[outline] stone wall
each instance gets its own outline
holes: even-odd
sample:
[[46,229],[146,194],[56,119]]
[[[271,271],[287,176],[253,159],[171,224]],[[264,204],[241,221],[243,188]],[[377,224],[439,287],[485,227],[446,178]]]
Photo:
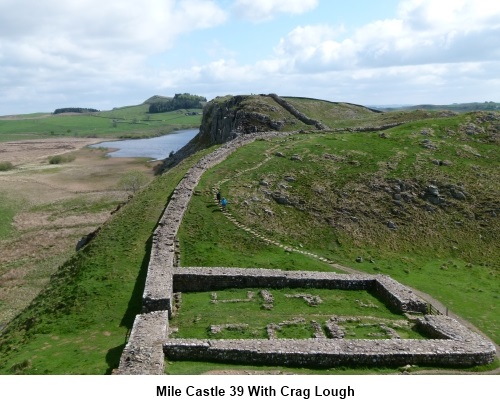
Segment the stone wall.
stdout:
[[[143,338],[148,334],[155,336],[159,333],[163,335],[168,328],[168,317],[172,314],[173,268],[175,261],[175,239],[183,217],[198,182],[205,171],[221,162],[240,147],[257,139],[287,136],[287,133],[280,133],[271,132],[267,133],[241,135],[236,139],[223,145],[213,152],[200,159],[185,175],[173,192],[158,225],[153,234],[153,241],[142,300],[143,304],[142,310],[143,314],[136,317],[130,336],[121,358],[119,367],[116,371],[117,374],[162,374],[164,365],[164,357],[161,345],[154,341]],[[148,313],[157,313],[163,315],[147,316]]]
[[321,272],[299,271],[288,271],[264,269],[216,268],[175,268],[173,272],[174,291],[188,292],[193,291],[209,291],[230,288],[316,288],[354,290],[367,290],[375,294],[385,302],[388,307],[399,312],[414,312],[427,313],[427,304],[416,296],[410,289],[387,276],[379,275],[352,275]]
[[301,121],[308,125],[314,125],[317,129],[322,130],[329,130],[328,126],[317,120],[310,118],[298,110],[292,105],[285,100],[281,98],[276,94],[269,94],[269,98],[270,97],[278,104],[284,108],[294,116]]
[[265,340],[216,340],[168,339],[163,347],[168,360],[194,360],[246,364],[278,365],[320,368],[326,368],[338,366],[402,366],[407,365],[464,367],[491,363],[495,357],[495,349],[493,345],[476,334],[474,339],[465,341],[449,340],[406,340],[394,339],[372,340],[322,339],[303,339],[299,340],[289,339]]
[[169,302],[172,289],[170,268],[174,267],[175,257],[175,238],[194,190],[204,172],[208,169],[220,163],[240,147],[259,138],[269,138],[290,135],[286,134],[269,132],[269,133],[241,135],[236,139],[223,145],[213,152],[204,157],[188,171],[175,189],[153,235],[153,244],[150,257],[145,288],[143,295],[143,312],[163,310],[170,311]]
[[219,290],[227,288],[314,288],[360,290],[364,290],[372,288],[375,280],[374,276],[366,275],[351,275],[321,272],[297,271],[287,271],[271,269],[233,268],[213,267],[207,268],[198,267],[174,268],[174,291],[188,292],[193,291],[206,291]]
[[378,296],[385,302],[388,307],[395,309],[401,312],[414,312],[427,313],[427,304],[416,296],[411,289],[399,283],[388,276],[378,275],[376,278],[376,282],[374,286],[374,293]]
[[166,339],[168,330],[168,313],[165,311],[161,311],[137,315],[127,344],[120,359],[119,368],[112,374],[139,375],[159,375],[164,374],[164,356],[162,346]]

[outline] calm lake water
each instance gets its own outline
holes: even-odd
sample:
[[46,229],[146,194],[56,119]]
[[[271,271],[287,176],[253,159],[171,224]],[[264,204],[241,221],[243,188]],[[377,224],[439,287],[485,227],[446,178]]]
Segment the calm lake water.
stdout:
[[182,130],[158,137],[143,139],[129,139],[125,140],[104,142],[90,146],[96,148],[102,147],[115,149],[119,149],[110,153],[106,156],[117,157],[148,157],[155,160],[167,158],[171,151],[175,152],[188,143],[199,131],[198,129],[191,129],[187,130]]

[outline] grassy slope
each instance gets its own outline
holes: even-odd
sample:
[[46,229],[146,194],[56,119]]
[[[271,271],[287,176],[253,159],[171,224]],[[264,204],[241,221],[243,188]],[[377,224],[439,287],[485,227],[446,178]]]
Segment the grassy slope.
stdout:
[[194,156],[166,174],[154,180],[152,184],[140,193],[105,225],[95,240],[61,267],[53,277],[50,284],[27,309],[11,322],[0,340],[0,373],[53,374],[106,374],[117,366],[125,341],[127,332],[131,327],[135,316],[141,310],[141,299],[149,256],[151,234],[161,214],[167,198],[186,170],[198,157]]
[[[297,270],[306,268],[318,271],[326,271],[331,270],[327,265],[306,257],[293,255],[286,253],[280,248],[268,245],[245,232],[236,228],[225,219],[213,199],[211,188],[213,184],[212,170],[202,178],[197,189],[201,195],[194,196],[190,203],[179,231],[179,239],[181,243],[181,266],[215,266],[261,268],[274,268],[288,270]],[[245,162],[240,162],[244,168]],[[215,168],[215,173],[219,172]]]
[[0,226],[0,239],[8,237],[11,233],[13,231],[12,222],[16,212],[16,207],[15,203],[3,195],[0,195],[0,219],[1,217]]
[[449,115],[449,112],[416,110],[408,111],[398,111],[379,113],[362,106],[345,103],[321,102],[313,99],[293,97],[294,98],[285,98],[289,103],[308,116],[322,122],[333,129],[339,128],[358,127],[376,127],[391,124],[424,119],[438,118]]

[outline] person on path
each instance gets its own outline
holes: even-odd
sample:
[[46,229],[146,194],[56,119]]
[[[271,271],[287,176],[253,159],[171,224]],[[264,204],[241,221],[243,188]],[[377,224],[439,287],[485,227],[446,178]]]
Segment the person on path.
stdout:
[[223,210],[225,210],[227,203],[227,202],[226,198],[222,198],[221,202],[221,206]]
[[216,194],[216,198],[219,205],[221,202],[221,194],[219,189]]

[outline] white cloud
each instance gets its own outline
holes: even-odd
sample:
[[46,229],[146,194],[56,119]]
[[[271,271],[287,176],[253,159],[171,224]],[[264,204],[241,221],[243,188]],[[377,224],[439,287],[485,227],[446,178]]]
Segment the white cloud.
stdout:
[[[43,2],[31,0],[15,0],[16,6],[12,5],[13,0],[6,0],[0,4],[0,31],[3,41],[25,41],[35,46],[53,46],[54,51],[64,52],[64,48],[59,47],[62,35],[70,43],[83,50],[95,47],[111,50],[121,47],[135,50],[152,51],[162,51],[170,46],[180,33],[216,26],[227,20],[227,13],[211,0],[143,0],[139,3],[133,0],[110,1],[92,0],[63,2],[56,0],[44,0]],[[22,8],[19,3],[25,3]]]
[[498,87],[497,72],[500,56],[500,3],[493,5],[489,1],[475,0],[446,0],[438,2],[431,0],[408,0],[402,2],[396,18],[374,21],[347,33],[343,27],[333,27],[323,24],[297,27],[281,39],[274,49],[273,57],[243,67],[233,61],[230,66],[218,65],[216,70],[223,73],[220,77],[220,86],[224,86],[223,75],[231,80],[238,76],[239,88],[245,88],[257,93],[255,82],[262,83],[272,91],[282,94],[308,95],[334,99],[338,97],[364,103],[376,100],[380,103],[396,103],[402,100],[413,100],[417,102],[464,102],[464,87],[470,94],[480,94],[479,98],[494,99]]
[[[500,3],[489,0],[402,0],[394,18],[378,20],[347,31],[345,27],[328,25],[329,17],[309,13],[306,20],[318,22],[301,25],[282,34],[281,40],[271,35],[282,27],[282,20],[259,26],[259,36],[240,31],[241,21],[229,20],[229,13],[257,22],[280,17],[289,22],[288,15],[310,12],[319,4],[318,0],[234,0],[231,7],[222,8],[230,1],[214,0],[109,0],[75,0],[64,2],[57,0],[0,0],[0,114],[21,111],[36,111],[32,100],[43,102],[46,111],[69,104],[105,109],[144,99],[153,94],[170,94],[181,91],[197,92],[208,97],[223,94],[272,92],[365,103],[374,101],[391,103],[406,100],[432,101],[442,94],[453,102],[463,98],[466,90],[485,99],[495,99],[499,89],[498,72],[500,68]],[[225,28],[208,30],[201,35],[189,35],[192,31],[221,26]],[[174,65],[178,59],[186,68],[160,68]],[[254,37],[266,44],[253,44]],[[185,48],[174,48],[181,43]],[[274,43],[274,50],[267,46]]]
[[19,92],[26,93],[26,88],[38,94],[41,98],[51,92],[56,100],[60,93],[68,94],[72,91],[87,94],[94,88],[99,89],[123,86],[131,87],[145,75],[145,61],[150,55],[163,52],[173,46],[179,35],[219,25],[227,20],[228,14],[213,0],[143,0],[139,2],[132,0],[74,0],[62,2],[58,0],[1,0],[0,5],[0,77],[4,78],[0,93],[9,94]]
[[487,27],[500,26],[499,13],[500,15],[500,3],[487,0],[442,0],[438,1],[426,0],[406,0],[401,3],[398,9],[398,13],[401,19],[405,20],[412,30],[417,31],[426,31],[435,33],[445,31],[456,30],[468,32],[474,30],[482,30]]
[[375,21],[359,28],[345,38],[340,40],[342,31],[323,25],[298,27],[281,40],[276,49],[276,57],[287,59],[298,70],[323,71],[343,69],[456,62],[469,62],[475,60],[497,60],[500,56],[500,3],[494,5],[482,0],[446,0],[438,2],[431,0],[409,0],[401,3],[398,18]]
[[324,25],[318,25],[316,26],[310,26],[298,27],[289,33],[286,37],[281,39],[275,50],[277,57],[284,59],[288,59],[290,66],[293,66],[300,70],[317,71],[350,67],[356,64],[356,44],[350,39],[339,41],[335,39],[344,29],[341,27],[337,29]]
[[279,14],[290,14],[295,15],[302,14],[315,8],[318,4],[318,0],[236,0],[233,6],[233,11],[236,16],[256,22],[260,22],[272,19]]

